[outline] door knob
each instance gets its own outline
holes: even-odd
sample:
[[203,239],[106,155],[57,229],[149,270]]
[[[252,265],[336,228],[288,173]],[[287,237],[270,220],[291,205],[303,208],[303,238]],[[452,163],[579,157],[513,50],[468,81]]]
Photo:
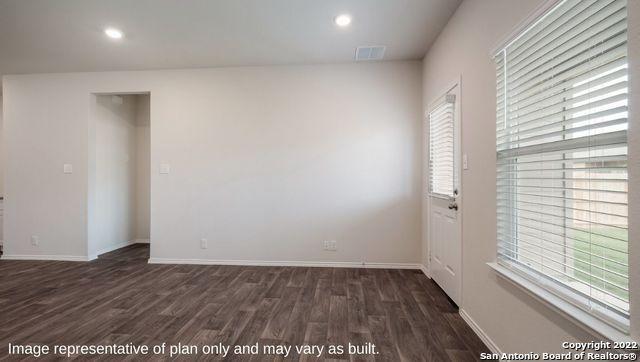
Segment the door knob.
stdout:
[[454,202],[450,204],[449,203],[448,208],[451,210],[458,210],[458,206],[456,202]]

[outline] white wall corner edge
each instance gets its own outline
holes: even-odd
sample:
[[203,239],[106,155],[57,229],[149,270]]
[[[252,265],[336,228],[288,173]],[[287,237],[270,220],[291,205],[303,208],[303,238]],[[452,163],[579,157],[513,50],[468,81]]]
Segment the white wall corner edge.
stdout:
[[427,278],[431,279],[431,277],[428,269],[426,265],[421,264],[420,267],[420,269]]
[[187,259],[157,258],[151,257],[148,261],[149,264],[182,264],[205,265],[223,265],[246,266],[272,266],[295,267],[324,267],[347,268],[364,268],[387,269],[399,269],[422,270],[423,266],[419,264],[407,263],[396,263],[340,262],[324,262],[302,261],[278,261],[256,260],[224,260],[202,259]]
[[478,336],[482,341],[489,349],[492,353],[497,354],[502,354],[501,349],[497,345],[489,336],[472,318],[464,309],[460,308],[459,310],[459,314],[461,317],[470,327]]

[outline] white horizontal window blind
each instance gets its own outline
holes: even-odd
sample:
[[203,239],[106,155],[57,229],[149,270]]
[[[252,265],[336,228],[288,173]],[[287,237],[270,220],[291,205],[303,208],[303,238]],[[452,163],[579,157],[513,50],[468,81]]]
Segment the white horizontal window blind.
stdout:
[[627,190],[628,185],[627,162],[628,87],[627,64],[627,13],[625,0],[584,0],[580,1],[562,1],[496,55],[497,89],[497,162],[498,262],[519,272],[585,310],[623,330],[628,328],[629,306],[628,235]]
[[455,186],[455,159],[454,154],[455,140],[454,135],[455,127],[454,111],[455,95],[448,94],[444,98],[442,102],[435,107],[429,114],[429,191],[431,195],[453,198]]

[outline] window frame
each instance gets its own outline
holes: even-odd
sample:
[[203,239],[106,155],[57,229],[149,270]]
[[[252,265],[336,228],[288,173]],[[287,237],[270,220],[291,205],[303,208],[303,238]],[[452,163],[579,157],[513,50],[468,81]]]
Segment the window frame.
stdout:
[[[427,115],[427,122],[429,133],[427,138],[428,158],[428,173],[427,177],[428,195],[432,197],[450,200],[455,200],[458,194],[459,182],[459,174],[458,170],[459,162],[457,155],[459,150],[459,134],[457,133],[459,129],[458,116],[458,106],[459,98],[456,92],[451,92],[456,90],[457,84],[456,84],[436,100],[429,108]],[[433,184],[432,179],[433,175],[432,158],[432,138],[431,115],[439,108],[446,104],[450,104],[452,108],[452,115],[451,119],[452,135],[452,165],[451,194],[447,194],[439,192],[433,190]]]
[[[587,331],[608,340],[621,341],[636,341],[640,325],[636,311],[640,309],[640,305],[637,301],[640,293],[634,291],[633,286],[638,284],[640,276],[634,277],[634,268],[631,267],[636,242],[632,233],[635,229],[634,224],[632,205],[633,196],[629,187],[628,195],[628,229],[629,235],[628,246],[629,268],[629,319],[620,323],[612,323],[599,318],[579,307],[568,298],[563,297],[562,293],[554,293],[541,286],[530,278],[533,274],[504,266],[496,261],[487,263],[499,276],[509,281],[540,301],[564,315]],[[548,13],[567,0],[548,0],[535,9],[528,17],[521,22],[501,41],[492,49],[489,55],[493,62],[494,57],[509,45],[545,18]],[[628,75],[630,84],[628,93],[629,121],[630,125],[635,114],[632,110],[639,104],[631,102],[634,94],[633,79],[639,76],[633,72],[633,50],[629,48],[628,57]],[[638,175],[638,170],[633,171],[633,154],[631,144],[632,140],[640,139],[637,131],[633,135],[629,129],[627,133],[627,170],[630,185],[633,177]],[[628,45],[632,42],[631,24],[630,15],[627,20],[628,32]],[[633,6],[629,5],[634,1],[628,1],[626,6],[629,15]]]
[[[461,106],[462,98],[462,79],[460,74],[446,84],[446,85],[440,92],[436,93],[437,97],[428,103],[423,115],[423,149],[426,156],[426,163],[422,163],[426,166],[426,173],[423,173],[423,195],[427,198],[437,198],[447,200],[456,200],[459,206],[462,204],[463,185],[462,184],[462,134],[461,129],[462,110]],[[455,179],[454,188],[458,193],[452,198],[430,193],[430,170],[429,166],[430,152],[430,125],[429,118],[430,114],[445,98],[449,94],[455,95],[454,114],[454,136],[455,140],[454,147],[454,181]]]

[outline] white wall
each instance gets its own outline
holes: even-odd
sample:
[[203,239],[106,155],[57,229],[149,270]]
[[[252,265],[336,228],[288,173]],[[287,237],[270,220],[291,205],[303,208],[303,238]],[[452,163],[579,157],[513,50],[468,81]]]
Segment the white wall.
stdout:
[[90,117],[95,118],[96,138],[95,145],[96,149],[95,206],[94,212],[96,231],[89,240],[89,255],[97,255],[112,250],[116,247],[135,239],[136,225],[135,221],[136,213],[136,175],[137,171],[136,122],[137,104],[135,95],[118,96],[122,103],[112,102],[113,96],[100,95],[95,97],[95,108]]
[[[562,351],[561,342],[575,340],[585,341],[595,339],[574,324],[499,277],[485,264],[496,259],[496,195],[495,154],[495,68],[490,52],[525,18],[545,0],[523,0],[519,1],[501,0],[466,0],[460,6],[426,56],[423,63],[423,109],[457,78],[461,76],[462,151],[469,156],[469,168],[462,173],[463,260],[462,303],[461,307],[495,343],[504,352]],[[640,8],[640,2],[630,1],[630,21],[638,30],[638,18],[633,19],[633,7]],[[630,53],[637,52],[638,42],[633,45],[630,40]],[[632,176],[637,170],[630,169]],[[632,242],[637,244],[637,237]]]
[[[3,106],[2,93],[0,93],[0,197],[4,195],[4,153],[3,130]],[[3,228],[3,224],[2,219],[4,204],[3,200],[0,200],[0,242],[2,242],[4,233]]]
[[[76,258],[87,256],[87,213],[88,137],[89,93],[60,92],[62,88],[79,90],[77,86],[67,84],[58,76],[49,76],[47,82],[40,82],[36,77],[22,76],[24,81],[12,86],[11,77],[4,76],[3,81],[5,162],[5,209],[4,226],[6,255],[39,255],[43,257]],[[74,174],[63,174],[63,166],[66,162],[74,166]],[[33,246],[30,242],[31,235],[41,236],[39,247]]]
[[136,122],[136,193],[135,240],[144,241],[150,239],[150,154],[150,95],[137,95]]
[[[4,196],[4,157],[3,152],[4,154],[3,129],[3,100],[2,93],[0,93],[0,196]],[[2,240],[1,234],[0,236],[0,240]]]
[[[90,93],[151,91],[151,250],[153,258],[266,261],[419,263],[420,246],[421,152],[421,67],[419,62],[385,62],[381,63],[308,66],[258,67],[168,71],[29,75],[6,76],[4,80],[8,148],[14,157],[8,162],[7,193],[7,238],[6,253],[10,255],[87,255],[87,211],[94,200],[90,199],[89,126],[87,121]],[[322,240],[338,240],[338,252],[321,251]],[[37,232],[41,237],[40,247],[31,247],[28,237]],[[74,175],[62,175],[63,163],[74,163]],[[170,163],[171,175],[158,175],[159,164]],[[209,239],[209,249],[200,249],[200,238]]]

